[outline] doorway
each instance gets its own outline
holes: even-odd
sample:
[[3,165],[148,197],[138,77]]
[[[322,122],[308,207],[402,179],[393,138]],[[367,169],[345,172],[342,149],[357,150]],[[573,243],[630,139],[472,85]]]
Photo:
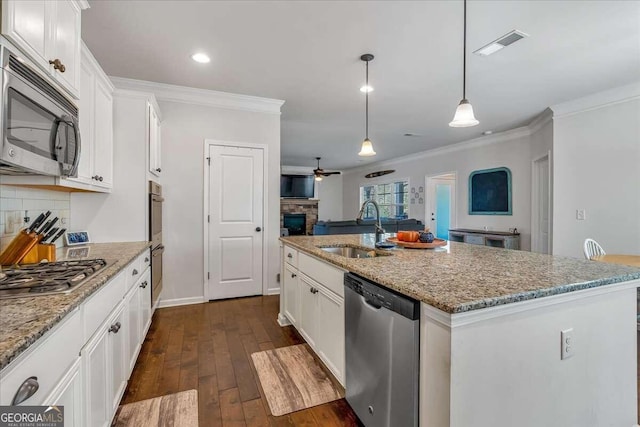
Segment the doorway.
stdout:
[[551,240],[552,236],[551,227],[551,183],[550,152],[532,161],[532,233],[531,250],[538,253],[547,254],[551,254]]
[[432,176],[426,176],[426,203],[425,222],[429,227],[434,236],[441,239],[448,240],[449,236],[449,229],[456,227],[456,172],[451,172]]
[[253,146],[235,145],[210,142],[205,145],[205,221],[205,298],[211,300],[256,295],[261,295],[263,291],[265,229],[265,203],[264,199],[266,180],[264,176],[265,147]]

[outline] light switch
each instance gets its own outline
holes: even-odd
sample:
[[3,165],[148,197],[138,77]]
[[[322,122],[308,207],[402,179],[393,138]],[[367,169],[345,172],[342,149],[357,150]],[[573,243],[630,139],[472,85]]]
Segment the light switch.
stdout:
[[585,220],[586,218],[586,210],[584,209],[580,209],[576,210],[576,219],[579,220]]

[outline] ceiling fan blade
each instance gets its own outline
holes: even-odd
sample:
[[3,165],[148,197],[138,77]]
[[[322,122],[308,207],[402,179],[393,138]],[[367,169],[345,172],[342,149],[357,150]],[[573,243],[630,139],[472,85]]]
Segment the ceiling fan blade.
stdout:
[[338,175],[342,173],[339,171],[335,171],[331,172],[323,172],[322,174],[323,176]]

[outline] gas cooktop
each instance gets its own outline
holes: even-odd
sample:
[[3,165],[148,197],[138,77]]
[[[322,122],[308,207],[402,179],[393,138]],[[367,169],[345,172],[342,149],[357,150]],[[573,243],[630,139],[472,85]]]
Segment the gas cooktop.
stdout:
[[25,265],[0,271],[0,299],[66,293],[71,292],[101,269],[105,267],[107,263],[104,259],[89,259],[87,260],[78,260]]

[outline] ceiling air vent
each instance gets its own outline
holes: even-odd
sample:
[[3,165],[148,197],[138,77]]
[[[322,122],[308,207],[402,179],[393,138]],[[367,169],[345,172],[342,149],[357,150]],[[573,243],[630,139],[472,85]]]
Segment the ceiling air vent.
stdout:
[[473,52],[480,56],[488,56],[528,36],[528,34],[522,32],[517,30],[513,30],[490,43]]

